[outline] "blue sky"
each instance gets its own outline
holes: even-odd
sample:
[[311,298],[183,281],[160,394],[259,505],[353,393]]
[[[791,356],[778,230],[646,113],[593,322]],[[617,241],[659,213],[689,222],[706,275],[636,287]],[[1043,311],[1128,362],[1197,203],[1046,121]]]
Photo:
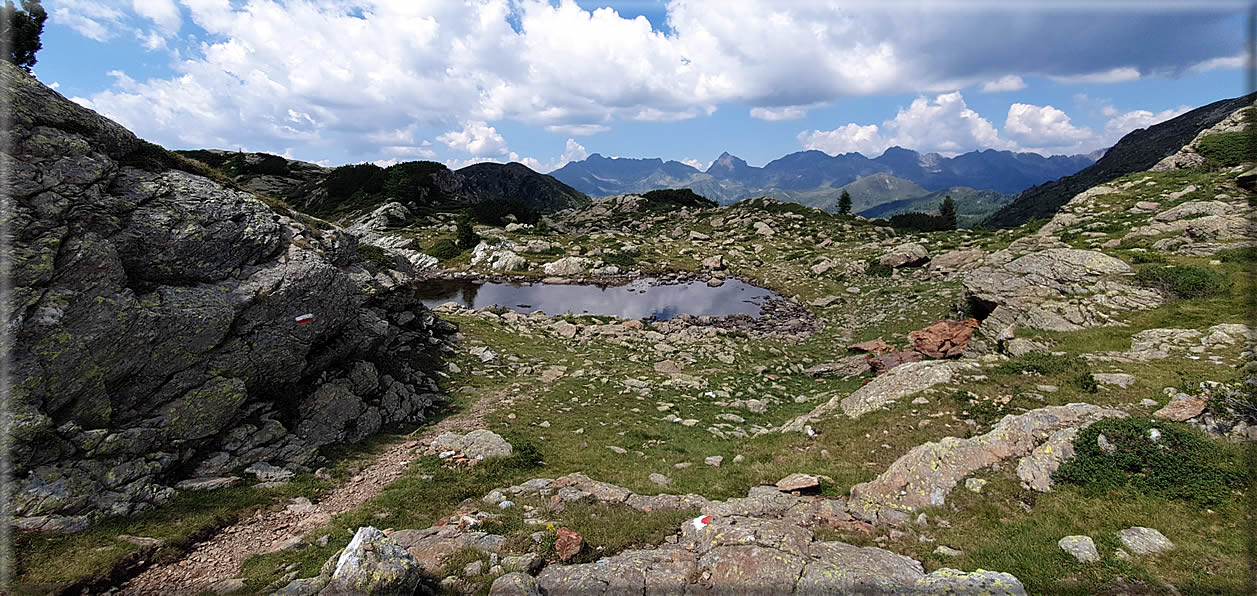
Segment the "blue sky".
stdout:
[[1168,119],[1188,109],[1245,93],[1245,3],[1233,2],[1034,2],[1007,0],[1001,2],[672,0],[602,1],[576,0],[44,0],[50,15],[35,73],[59,92],[170,148],[220,148],[270,152],[329,165],[431,159],[456,167],[477,161],[520,161],[543,172],[590,154],[675,159],[703,168],[725,150],[757,166],[791,152],[814,148],[832,154],[856,150],[872,157],[893,145],[948,154],[987,148],[1069,155],[1107,147],[1128,131]]

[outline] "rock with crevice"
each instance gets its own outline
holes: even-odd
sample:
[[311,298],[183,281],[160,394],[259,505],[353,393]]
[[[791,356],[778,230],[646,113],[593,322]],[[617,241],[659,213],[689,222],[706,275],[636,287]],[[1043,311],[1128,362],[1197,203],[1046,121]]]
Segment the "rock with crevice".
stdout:
[[1005,460],[1030,453],[1041,441],[1057,431],[1090,423],[1106,418],[1126,416],[1125,412],[1079,403],[1062,406],[1051,406],[1030,411],[1024,414],[1006,416],[987,433],[967,439],[948,437],[916,447],[897,460],[875,479],[852,487],[848,506],[853,516],[872,522],[900,523],[918,508],[945,505],[946,497],[958,482],[975,472]]
[[780,432],[802,432],[804,427],[840,409],[844,415],[854,418],[883,407],[890,403],[942,383],[950,382],[956,372],[971,364],[951,361],[924,361],[900,365],[877,377],[848,396],[837,394],[810,412],[789,421],[780,427]]

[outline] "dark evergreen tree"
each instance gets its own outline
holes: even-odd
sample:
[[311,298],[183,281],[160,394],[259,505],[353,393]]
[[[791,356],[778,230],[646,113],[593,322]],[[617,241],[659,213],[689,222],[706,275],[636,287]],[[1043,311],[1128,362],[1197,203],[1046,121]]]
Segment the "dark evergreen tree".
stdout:
[[6,0],[0,12],[0,43],[7,44],[3,58],[29,72],[36,63],[35,53],[43,47],[40,40],[47,14],[39,0],[21,0],[21,10],[17,9],[11,0]]
[[456,243],[458,248],[465,250],[473,248],[480,242],[480,238],[475,232],[473,226],[473,216],[469,211],[465,211],[456,218]]
[[852,199],[848,191],[844,190],[843,191],[840,196],[838,212],[843,215],[848,215],[851,213],[852,205]]
[[939,206],[940,215],[947,227],[944,229],[953,230],[958,229],[956,207],[954,200],[948,194]]

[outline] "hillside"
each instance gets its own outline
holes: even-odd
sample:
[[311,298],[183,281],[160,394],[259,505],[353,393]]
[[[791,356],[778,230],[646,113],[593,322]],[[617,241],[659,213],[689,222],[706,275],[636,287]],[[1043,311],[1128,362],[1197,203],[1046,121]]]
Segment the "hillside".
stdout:
[[589,197],[548,175],[538,173],[519,163],[480,163],[452,171],[442,164],[424,161],[404,162],[386,168],[366,163],[329,168],[265,153],[239,153],[216,150],[187,150],[174,153],[197,160],[221,171],[246,190],[288,201],[305,213],[339,219],[362,214],[391,201],[400,202],[415,214],[457,211],[475,204],[494,201],[519,200],[530,209],[545,213],[587,204]]
[[704,172],[680,162],[652,159],[608,158],[596,154],[553,171],[551,175],[590,195],[601,196],[640,192],[661,188],[690,188],[723,204],[733,203],[743,199],[767,195],[824,209],[837,200],[834,191],[866,177],[881,174],[905,180],[932,192],[958,186],[994,190],[1001,193],[1016,193],[1032,185],[1073,173],[1093,163],[1093,157],[1079,155],[1043,157],[1038,154],[988,150],[971,152],[951,158],[893,147],[872,160],[856,152],[832,156],[816,150],[801,151],[784,156],[761,167],[750,166],[744,160],[725,152]]
[[1015,201],[981,222],[988,227],[1014,227],[1035,218],[1049,217],[1072,197],[1085,190],[1129,173],[1146,170],[1177,151],[1200,133],[1243,107],[1252,105],[1257,98],[1256,94],[1214,102],[1148,128],[1135,130],[1125,136],[1093,164],[1071,175],[1023,190]]
[[910,212],[927,212],[936,211],[946,196],[951,196],[956,203],[959,226],[963,228],[971,227],[1000,208],[1010,203],[1015,197],[988,190],[977,190],[965,187],[954,187],[899,200],[879,204],[874,207],[858,211],[859,215],[870,218],[888,218],[893,215]]

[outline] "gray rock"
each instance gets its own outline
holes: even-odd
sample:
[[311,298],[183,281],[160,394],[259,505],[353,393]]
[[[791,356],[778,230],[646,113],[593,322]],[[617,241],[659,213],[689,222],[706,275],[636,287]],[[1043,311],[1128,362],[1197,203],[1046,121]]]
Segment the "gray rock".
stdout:
[[1093,540],[1089,536],[1077,535],[1064,537],[1058,541],[1059,547],[1067,553],[1071,555],[1080,562],[1092,562],[1099,561],[1100,558]]
[[921,266],[929,262],[930,257],[928,252],[924,247],[919,244],[913,243],[905,243],[894,248],[878,258],[878,262],[883,265],[895,268]]
[[819,478],[813,475],[798,473],[794,473],[779,480],[775,485],[779,490],[788,492],[792,491],[808,489],[818,487],[820,484]]
[[546,275],[565,277],[569,277],[581,275],[585,273],[594,265],[594,261],[581,257],[570,256],[562,258],[550,263],[546,264],[543,268]]
[[501,576],[494,580],[489,591],[490,596],[538,596],[542,594],[537,579],[525,573],[513,572]]
[[1074,427],[1108,417],[1125,417],[1126,413],[1085,404],[1070,404],[1065,406],[1051,406],[1004,418],[987,433],[967,439],[948,437],[916,447],[897,460],[874,480],[853,486],[848,506],[852,515],[870,521],[899,522],[907,519],[907,514],[918,508],[945,504],[946,496],[959,481],[972,473],[1012,457],[1022,456],[1032,451],[1040,438],[1065,428]]
[[671,482],[670,478],[662,474],[657,473],[653,473],[648,476],[650,482],[659,486],[668,486]]
[[704,463],[709,466],[716,467],[720,467],[723,461],[723,456],[710,456],[705,458]]
[[855,418],[880,408],[893,401],[917,393],[940,383],[950,382],[955,372],[968,365],[952,361],[924,361],[904,364],[895,367],[845,397],[840,394],[835,395],[827,402],[814,409],[809,413],[789,421],[780,428],[780,432],[800,432],[810,423],[832,413],[840,407],[847,416]]
[[1174,549],[1176,545],[1157,530],[1144,527],[1132,527],[1117,532],[1117,536],[1125,548],[1137,555],[1153,554]]
[[323,596],[350,594],[410,595],[416,589],[421,579],[419,563],[407,550],[373,527],[360,527],[354,537],[339,556],[332,571],[330,583],[318,593]]
[[274,466],[265,462],[258,462],[251,465],[245,469],[245,473],[252,474],[261,482],[283,482],[291,479],[296,475],[288,470]]
[[178,482],[174,487],[179,490],[188,490],[192,491],[211,490],[233,486],[239,482],[239,477],[232,476],[230,477],[219,477],[197,478],[190,479]]
[[1093,376],[1098,384],[1105,385],[1116,385],[1123,389],[1127,388],[1133,385],[1136,380],[1133,375],[1118,373],[1094,373]]
[[818,376],[825,377],[829,376],[848,377],[867,373],[871,370],[867,360],[863,355],[857,354],[843,358],[838,361],[814,365],[803,370],[803,374],[810,376]]
[[943,545],[939,545],[932,553],[939,556],[954,557],[958,557],[963,555],[962,551]]
[[499,457],[509,457],[513,451],[511,444],[499,435],[485,429],[478,429],[464,435],[448,432],[438,436],[431,441],[431,448],[438,450],[460,450],[467,458],[475,460],[481,460]]

